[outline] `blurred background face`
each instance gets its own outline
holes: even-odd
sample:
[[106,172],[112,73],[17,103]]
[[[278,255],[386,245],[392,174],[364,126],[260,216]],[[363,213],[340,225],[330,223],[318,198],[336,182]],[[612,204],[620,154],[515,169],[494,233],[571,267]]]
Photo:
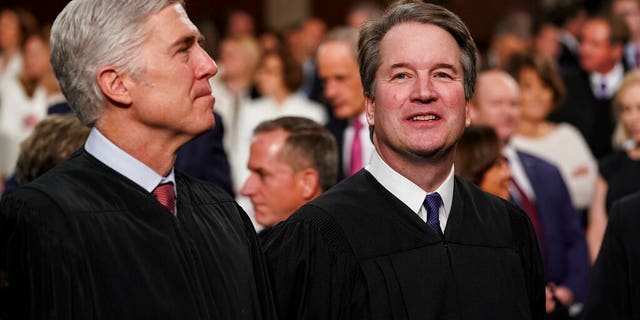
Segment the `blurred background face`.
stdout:
[[500,197],[507,200],[509,199],[509,184],[511,177],[511,173],[508,164],[504,158],[500,157],[485,173],[480,184],[480,188],[485,191]]
[[593,72],[606,73],[614,67],[617,62],[617,57],[612,46],[609,41],[610,37],[610,29],[606,22],[597,19],[586,21],[582,31],[580,47],[579,52],[582,68],[589,72]]
[[542,80],[536,71],[531,68],[525,68],[520,71],[518,81],[520,88],[521,105],[520,116],[531,121],[544,121],[547,115],[551,112],[554,101],[554,96],[553,92]]
[[277,55],[269,54],[263,58],[258,69],[256,76],[256,80],[258,89],[261,94],[267,96],[272,96],[280,90],[286,90],[286,86],[284,80],[284,67],[283,62]]
[[13,12],[8,10],[4,10],[0,12],[0,49],[5,48],[15,47],[19,46],[20,38],[19,17]]
[[533,43],[535,50],[541,53],[549,58],[549,59],[554,60],[559,56],[561,50],[560,41],[560,29],[552,24],[548,23],[540,27],[539,33],[535,36]]
[[300,178],[290,165],[280,160],[279,154],[289,134],[281,129],[275,131],[258,133],[253,139],[250,152],[250,156],[247,166],[251,173],[241,190],[241,194],[250,198],[254,208],[256,222],[266,227],[271,226],[285,219],[306,201],[302,193]]
[[30,36],[25,43],[23,55],[24,61],[24,71],[28,78],[35,79],[40,79],[52,69],[49,60],[50,49],[48,45],[40,36]]
[[250,64],[248,60],[247,54],[243,51],[241,45],[237,42],[229,40],[222,41],[220,48],[220,52],[219,63],[220,67],[223,71],[224,76],[235,77],[246,73],[248,68]]
[[323,43],[319,48],[317,57],[318,73],[324,84],[324,96],[331,106],[336,117],[342,119],[347,119],[355,117],[364,112],[364,96],[357,62],[350,48],[346,43],[337,41]]
[[501,142],[506,143],[515,131],[519,114],[519,93],[518,84],[511,77],[506,74],[500,73],[491,73],[480,76],[477,86],[471,109],[472,124],[485,125],[492,127],[496,132]]
[[629,30],[632,35],[636,35],[640,34],[640,5],[637,0],[618,0],[613,2],[613,6],[612,6],[614,13],[618,15],[623,18]]
[[627,132],[629,137],[637,143],[640,143],[640,83],[637,82],[625,87],[619,94],[620,109],[619,112],[619,119]]

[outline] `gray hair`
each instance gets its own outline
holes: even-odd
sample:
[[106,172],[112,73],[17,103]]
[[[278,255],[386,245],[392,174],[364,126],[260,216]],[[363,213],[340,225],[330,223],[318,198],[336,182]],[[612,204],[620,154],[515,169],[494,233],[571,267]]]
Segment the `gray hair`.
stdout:
[[367,22],[361,29],[358,44],[358,61],[365,95],[372,99],[375,95],[375,75],[380,65],[380,43],[385,34],[394,26],[402,23],[415,22],[434,25],[443,29],[453,36],[461,50],[461,63],[464,74],[464,88],[466,101],[473,97],[477,70],[476,72],[477,49],[468,29],[458,16],[441,6],[410,0],[401,0],[390,5],[381,18]]
[[102,115],[107,101],[97,84],[97,73],[100,68],[111,65],[124,71],[134,74],[141,71],[136,52],[148,36],[150,29],[143,27],[148,17],[175,3],[184,4],[183,0],[74,0],[69,2],[55,20],[51,32],[51,63],[62,90],[72,110],[85,125],[92,126]]
[[358,30],[350,27],[338,27],[333,29],[326,35],[321,44],[332,42],[341,42],[347,44],[351,50],[354,59],[357,61],[358,57],[357,51],[358,41]]

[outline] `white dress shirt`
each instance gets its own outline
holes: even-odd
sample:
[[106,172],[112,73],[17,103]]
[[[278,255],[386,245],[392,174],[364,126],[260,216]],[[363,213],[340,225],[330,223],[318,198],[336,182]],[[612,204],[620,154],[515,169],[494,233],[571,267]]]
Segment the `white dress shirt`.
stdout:
[[[370,163],[365,167],[379,183],[414,212],[426,223],[427,215],[427,211],[423,204],[427,194],[431,194],[432,192],[427,192],[411,181],[397,172],[384,162],[377,152],[373,152]],[[454,166],[452,165],[450,172],[444,182],[434,191],[440,194],[442,200],[439,211],[439,218],[441,230],[445,231],[448,218],[451,210],[452,204],[454,184]]]
[[156,172],[115,145],[103,135],[95,127],[92,128],[85,144],[85,150],[97,159],[106,165],[134,182],[150,193],[160,184],[169,182],[173,183],[175,193],[177,202],[177,185],[175,181],[174,169],[171,170],[167,177],[163,177]]
[[[621,63],[618,63],[610,72],[606,74],[602,74],[594,72],[590,74],[590,80],[592,91],[596,97],[609,99],[616,93],[622,82],[624,75],[624,69]],[[603,82],[606,87],[606,91],[603,96],[600,95],[602,90],[601,85]]]
[[503,148],[503,154],[507,159],[512,176],[512,177],[516,182],[518,186],[522,189],[531,202],[535,202],[536,197],[532,186],[527,176],[523,166],[517,154],[516,149],[511,145],[509,144]]

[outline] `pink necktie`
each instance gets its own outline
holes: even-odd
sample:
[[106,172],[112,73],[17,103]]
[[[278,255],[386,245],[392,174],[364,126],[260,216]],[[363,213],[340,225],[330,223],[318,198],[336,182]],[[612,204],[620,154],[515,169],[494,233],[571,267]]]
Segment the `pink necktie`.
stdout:
[[350,152],[350,160],[349,175],[353,175],[363,167],[363,163],[362,146],[360,136],[360,132],[363,127],[363,125],[357,118],[353,123],[354,130],[354,134]]
[[161,204],[168,209],[171,213],[175,215],[175,199],[173,183],[169,182],[168,183],[164,183],[157,186],[152,192],[152,193]]

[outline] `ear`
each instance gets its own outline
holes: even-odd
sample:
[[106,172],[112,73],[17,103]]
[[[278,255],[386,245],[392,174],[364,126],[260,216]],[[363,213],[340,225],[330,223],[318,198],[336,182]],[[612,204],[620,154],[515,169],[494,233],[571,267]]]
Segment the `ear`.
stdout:
[[467,101],[465,105],[465,127],[469,127],[471,124],[471,105],[470,101]]
[[367,95],[365,95],[365,113],[367,121],[369,126],[375,126],[375,103],[372,98]]
[[105,97],[117,105],[129,106],[132,102],[131,96],[125,83],[125,79],[118,69],[109,65],[108,67],[104,67],[99,70],[97,76],[97,83]]
[[314,169],[310,168],[306,168],[296,173],[297,178],[298,182],[298,186],[300,190],[302,195],[307,202],[316,196],[321,188],[319,184],[319,176],[318,172]]

